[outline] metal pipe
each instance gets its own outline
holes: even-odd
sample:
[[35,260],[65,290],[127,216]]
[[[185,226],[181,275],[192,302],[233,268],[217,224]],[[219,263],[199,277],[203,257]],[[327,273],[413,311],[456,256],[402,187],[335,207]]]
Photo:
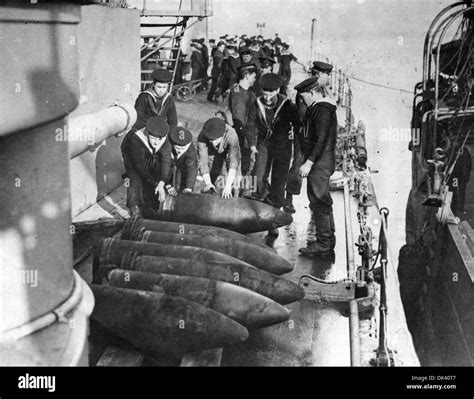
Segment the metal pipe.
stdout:
[[311,39],[310,56],[310,60],[312,59],[313,55],[314,36],[314,30],[315,26],[316,18],[313,18],[312,20],[311,35]]
[[137,117],[137,113],[132,105],[124,103],[120,105],[115,105],[94,113],[82,115],[70,118],[65,131],[57,130],[56,141],[67,141],[69,144],[69,152],[70,160],[85,152],[91,147],[96,146],[109,137],[125,131],[129,129],[135,124]]
[[345,177],[344,182],[344,210],[345,218],[346,240],[346,254],[348,277],[351,279],[355,278],[356,274],[355,271],[354,250],[352,242],[353,238],[353,234],[351,217],[350,194],[349,185],[349,181],[348,177]]
[[350,310],[349,320],[350,332],[350,348],[351,362],[351,366],[356,367],[361,366],[360,342],[359,333],[359,323],[358,304],[358,300],[352,300],[349,302]]

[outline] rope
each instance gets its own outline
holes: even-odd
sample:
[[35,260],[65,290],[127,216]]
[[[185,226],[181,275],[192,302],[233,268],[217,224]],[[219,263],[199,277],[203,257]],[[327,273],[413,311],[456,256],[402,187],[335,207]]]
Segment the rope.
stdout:
[[413,94],[413,92],[405,89],[397,88],[390,86],[364,80],[351,75],[343,75],[347,78],[364,83],[374,86],[390,90],[402,92],[410,94]]

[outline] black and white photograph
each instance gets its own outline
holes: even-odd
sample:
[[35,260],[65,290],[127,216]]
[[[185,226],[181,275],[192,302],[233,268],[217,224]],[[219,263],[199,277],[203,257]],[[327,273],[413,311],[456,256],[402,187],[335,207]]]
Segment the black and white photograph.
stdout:
[[54,392],[60,379],[41,367],[136,368],[302,368],[410,368],[409,377],[397,378],[398,393],[440,393],[453,398],[462,388],[452,368],[474,367],[474,158],[474,7],[471,0],[9,0],[0,2],[0,372],[15,367],[19,373],[12,383],[18,391]]

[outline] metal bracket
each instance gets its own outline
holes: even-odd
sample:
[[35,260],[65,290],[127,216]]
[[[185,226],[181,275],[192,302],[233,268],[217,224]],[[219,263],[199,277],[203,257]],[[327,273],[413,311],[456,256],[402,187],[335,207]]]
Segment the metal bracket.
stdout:
[[356,287],[356,283],[350,280],[344,280],[332,282],[328,282],[309,275],[304,275],[300,277],[299,284],[306,292],[305,298],[319,302],[348,302],[351,300],[355,299]]

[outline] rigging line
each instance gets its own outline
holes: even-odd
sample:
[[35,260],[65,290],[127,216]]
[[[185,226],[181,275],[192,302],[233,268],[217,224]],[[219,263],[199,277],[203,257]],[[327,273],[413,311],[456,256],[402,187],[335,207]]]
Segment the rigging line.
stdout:
[[413,92],[409,90],[403,89],[401,89],[385,85],[373,82],[368,81],[355,77],[351,75],[345,75],[347,79],[348,78],[357,81],[365,83],[371,85],[386,89],[402,92],[406,93],[413,94]]

